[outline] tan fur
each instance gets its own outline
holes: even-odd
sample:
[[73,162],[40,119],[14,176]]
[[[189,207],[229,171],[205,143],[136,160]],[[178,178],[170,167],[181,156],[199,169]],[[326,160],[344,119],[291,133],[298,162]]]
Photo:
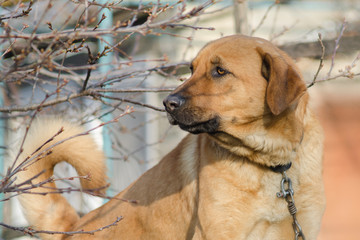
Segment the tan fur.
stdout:
[[[80,176],[90,175],[91,180],[81,180],[82,187],[85,189],[96,189],[106,186],[106,172],[103,153],[90,136],[80,136],[69,140],[57,145],[57,144],[66,139],[84,132],[83,128],[58,118],[47,118],[45,119],[37,120],[32,124],[23,147],[24,150],[17,161],[18,166],[25,158],[30,157],[28,161],[30,165],[16,175],[16,182],[18,185],[44,171],[40,176],[30,181],[34,184],[48,180],[53,174],[53,169],[56,164],[60,162],[65,161],[74,166]],[[66,231],[72,228],[75,223],[79,220],[79,216],[66,200],[61,194],[48,194],[44,196],[36,194],[21,194],[19,199],[25,211],[26,216],[28,220],[36,229],[56,231]],[[43,193],[52,192],[44,187],[53,188],[57,186],[53,183],[48,183],[43,187],[31,189],[31,192]],[[61,235],[50,235],[44,234],[40,237],[44,239],[61,239]],[[51,141],[35,152],[36,148],[37,149],[54,136],[62,127],[64,131],[57,136]],[[24,187],[30,187],[27,183]]]
[[[299,70],[287,55],[263,39],[240,36],[236,35],[220,39],[210,43],[202,49],[192,63],[194,74],[171,94],[183,96],[186,101],[185,105],[175,114],[169,114],[179,122],[202,123],[218,117],[219,125],[216,131],[186,136],[179,145],[161,160],[158,165],[148,171],[116,197],[139,201],[136,203],[128,203],[114,199],[79,219],[65,216],[60,212],[42,207],[52,204],[56,209],[76,215],[60,196],[53,197],[23,196],[23,202],[29,218],[36,227],[62,231],[91,230],[110,224],[122,215],[123,219],[115,226],[91,235],[74,235],[65,239],[210,239],[286,240],[294,239],[292,220],[285,201],[276,197],[282,175],[271,171],[268,167],[292,162],[292,166],[287,173],[292,180],[295,193],[295,201],[298,211],[297,216],[307,239],[315,240],[319,231],[325,204],[324,191],[322,179],[322,146],[323,138],[322,129],[308,107],[308,95]],[[90,160],[94,155],[91,150],[75,148],[70,144],[64,145],[48,157],[67,159],[80,170],[97,162]],[[50,168],[54,164],[46,159],[42,159],[43,163],[34,165],[22,174],[24,179],[35,172]],[[212,73],[217,65],[231,72],[220,78],[215,78]],[[38,139],[40,135],[30,135],[32,140]],[[73,141],[79,144],[86,136]],[[45,123],[37,127],[42,130]]]

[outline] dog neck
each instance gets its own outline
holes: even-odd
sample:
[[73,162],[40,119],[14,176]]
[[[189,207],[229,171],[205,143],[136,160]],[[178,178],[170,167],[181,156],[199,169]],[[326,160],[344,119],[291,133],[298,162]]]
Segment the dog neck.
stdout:
[[[221,131],[210,135],[213,140],[220,146],[226,149],[239,157],[246,158],[255,163],[265,166],[273,168],[277,166],[286,166],[296,158],[297,150],[301,144],[304,133],[304,116],[307,110],[307,97],[302,99],[296,107],[295,109],[289,109],[280,116],[276,116],[271,120],[271,124],[264,124],[264,122],[259,122],[256,130],[250,129],[240,126],[236,128],[229,129],[229,131]],[[278,130],[282,128],[282,132]]]
[[290,162],[294,160],[296,156],[296,150],[299,144],[294,144],[281,138],[277,139],[270,139],[263,135],[250,135],[242,139],[232,136],[226,133],[217,133],[212,135],[212,139],[221,147],[226,149],[233,154],[241,158],[246,158],[253,162],[264,166],[271,167],[275,167],[281,165],[286,165]]

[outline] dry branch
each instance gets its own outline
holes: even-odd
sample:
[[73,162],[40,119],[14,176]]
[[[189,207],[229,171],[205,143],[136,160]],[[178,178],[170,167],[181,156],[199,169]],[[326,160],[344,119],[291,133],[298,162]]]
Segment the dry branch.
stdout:
[[34,229],[30,227],[17,227],[13,226],[0,222],[0,226],[2,226],[12,230],[21,232],[28,235],[33,236],[36,234],[40,234],[43,233],[47,234],[52,235],[58,234],[71,236],[77,234],[87,234],[92,235],[95,233],[111,227],[116,226],[118,222],[120,222],[123,218],[120,216],[113,222],[112,223],[94,230],[86,231],[81,230],[79,231],[60,232],[58,231],[38,230]]
[[[190,9],[189,2],[180,0],[169,4],[163,4],[159,1],[152,4],[145,4],[141,2],[136,6],[127,5],[122,1],[113,1],[103,4],[86,0],[82,1],[70,0],[64,4],[60,1],[48,0],[43,8],[39,8],[40,1],[21,2],[11,8],[5,9],[0,15],[0,23],[3,30],[0,34],[0,73],[1,79],[0,90],[4,93],[5,103],[0,108],[1,119],[21,118],[23,122],[28,122],[20,146],[20,150],[0,181],[0,193],[8,193],[1,201],[6,201],[21,194],[59,194],[67,192],[83,192],[108,199],[115,198],[107,195],[98,195],[98,189],[60,188],[48,188],[46,183],[89,177],[83,176],[64,178],[50,178],[36,184],[31,183],[44,172],[38,174],[23,182],[15,184],[16,174],[24,170],[30,165],[51,153],[51,149],[64,141],[87,134],[101,127],[115,122],[125,115],[133,116],[134,110],[124,105],[131,104],[150,109],[151,113],[164,112],[163,108],[143,100],[146,93],[161,93],[173,90],[165,79],[182,79],[181,74],[189,63],[184,59],[180,62],[171,62],[167,56],[144,55],[140,47],[144,42],[147,51],[153,38],[166,35],[175,39],[180,38],[189,40],[188,48],[190,49],[195,30],[209,31],[215,28],[199,26],[199,20],[203,15],[215,13],[229,6],[209,10],[217,1],[213,0],[203,1]],[[111,119],[82,133],[59,142],[55,142],[57,136],[63,133],[61,129],[29,156],[21,159],[22,148],[32,121],[44,112],[59,112],[64,113],[75,113],[81,122],[89,122],[95,119]],[[332,56],[335,62],[335,54],[349,52],[354,49],[360,49],[360,35],[347,36],[343,30],[336,43],[333,39],[324,41],[319,35],[320,48],[318,42],[310,43],[300,43],[280,47],[294,57],[321,57],[319,67],[310,86],[318,82],[331,80],[343,76],[351,78],[360,74],[351,72],[360,58],[360,54],[338,74],[332,75],[332,66],[325,79],[318,79],[326,56]],[[118,122],[118,132],[132,132],[135,137],[142,140],[139,148],[127,150],[117,138],[113,140],[113,150],[121,149],[122,160],[132,157],[145,148],[160,143],[162,138],[155,142],[144,142],[144,136],[135,132],[152,120],[140,122],[135,127],[127,129]],[[111,224],[91,231],[59,232],[16,227],[0,222],[1,226],[30,235],[41,233],[54,234],[91,234],[116,225],[121,220],[121,216]],[[107,29],[102,26],[109,16],[103,15],[98,18],[99,12],[104,8],[111,10],[114,14],[115,25]],[[59,10],[67,4],[71,4],[71,10],[66,14],[57,10],[50,18],[47,14],[53,10],[58,2],[62,4]],[[275,1],[268,9],[252,33],[256,32],[263,24],[271,10],[280,1]],[[106,65],[100,61],[108,56],[111,52],[113,56]],[[191,29],[191,36],[183,35],[180,29]],[[118,199],[122,201],[137,203],[131,199]],[[113,44],[105,40],[109,36],[113,38]],[[105,48],[99,48],[99,40],[105,44]],[[38,8],[39,16],[34,15],[34,8]],[[101,70],[108,65],[112,67],[107,71]],[[30,94],[21,100],[24,91]],[[191,18],[196,19],[196,23],[189,23]],[[46,144],[52,145],[45,149],[41,148]],[[274,38],[288,30],[285,29]]]
[[[311,58],[320,59],[322,55],[322,51],[319,47],[319,41],[312,42],[308,42],[302,43],[303,42],[291,43],[278,47],[288,53],[291,57],[296,58]],[[341,46],[337,50],[337,54],[348,55],[353,54],[355,49],[360,49],[360,33],[352,33],[354,34],[342,36],[341,41]],[[325,48],[324,57],[325,58],[331,57],[336,46],[336,38],[332,39],[323,39],[322,42]]]
[[319,66],[316,72],[312,81],[308,86],[308,88],[312,87],[315,83],[318,83],[333,80],[340,78],[347,78],[351,79],[357,76],[360,76],[360,72],[353,72],[354,69],[357,63],[360,59],[360,51],[350,65],[345,66],[343,69],[340,69],[338,74],[332,75],[333,70],[335,65],[336,58],[338,51],[340,48],[340,41],[343,42],[344,34],[345,30],[347,26],[347,22],[345,21],[344,21],[340,30],[340,32],[338,36],[334,41],[334,45],[333,49],[330,50],[332,51],[331,58],[331,62],[330,66],[326,75],[319,79],[319,74],[320,72],[323,68],[323,62],[326,55],[326,47],[322,39],[321,34],[319,34],[319,41],[321,48],[321,57],[319,62]]
[[[96,129],[114,122],[124,115],[134,114],[133,108],[123,106],[128,103],[161,112],[163,109],[146,102],[142,96],[147,93],[158,93],[171,91],[173,88],[164,83],[164,79],[178,79],[177,72],[189,62],[170,62],[167,56],[138,57],[140,49],[136,46],[131,50],[131,45],[134,39],[148,39],[165,35],[175,38],[191,39],[191,37],[180,34],[178,30],[188,28],[194,31],[203,30],[208,31],[214,28],[195,25],[186,20],[193,18],[199,19],[209,7],[216,3],[212,0],[204,1],[190,8],[186,1],[180,1],[169,4],[163,4],[159,1],[151,4],[126,5],[121,1],[114,1],[101,4],[94,1],[58,1],[50,0],[45,2],[35,1],[21,2],[0,12],[0,23],[3,30],[0,34],[0,69],[1,81],[0,89],[5,95],[5,104],[0,107],[1,119],[21,119],[27,123],[24,134],[19,145],[19,150],[0,182],[0,193],[7,193],[0,201],[6,201],[22,194],[59,194],[70,192],[85,192],[91,195],[98,196],[99,189],[82,189],[75,187],[49,188],[48,183],[66,180],[71,182],[74,178],[87,178],[88,176],[61,178],[51,178],[32,184],[43,172],[15,185],[16,174],[53,152],[52,148],[71,138],[56,142],[56,136],[63,134],[61,129],[28,157],[22,158],[22,148],[33,120],[44,112],[60,112],[71,113],[80,109],[85,113],[78,119],[82,122],[89,122],[93,119],[109,119],[81,134],[87,134]],[[121,220],[120,216],[114,223],[92,231],[60,232],[16,227],[3,223],[0,226],[32,235],[40,233],[55,234],[91,234],[116,225]],[[103,15],[98,18],[99,12],[104,8],[111,10],[114,15],[114,25],[109,28],[103,27],[109,16]],[[105,64],[101,61],[110,53],[114,56]],[[106,65],[111,65],[111,70],[105,72],[101,69]],[[103,41],[105,48],[99,48],[99,41]],[[118,199],[136,204],[135,200]],[[61,11],[67,6],[71,6],[68,12]],[[113,40],[111,44],[105,39],[110,36]],[[101,195],[101,197],[112,200],[111,196]],[[22,100],[24,91],[30,94]]]

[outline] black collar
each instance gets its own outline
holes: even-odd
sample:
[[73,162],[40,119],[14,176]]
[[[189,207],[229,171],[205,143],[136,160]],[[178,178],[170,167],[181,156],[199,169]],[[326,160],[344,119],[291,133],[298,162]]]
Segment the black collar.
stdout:
[[281,165],[271,166],[270,168],[273,172],[280,173],[281,173],[288,170],[291,167],[292,163],[293,162],[289,162],[289,163],[285,165]]

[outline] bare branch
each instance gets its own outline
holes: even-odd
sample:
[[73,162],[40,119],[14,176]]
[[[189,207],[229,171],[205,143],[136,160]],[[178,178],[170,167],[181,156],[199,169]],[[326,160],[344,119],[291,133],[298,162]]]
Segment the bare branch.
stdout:
[[[13,19],[22,18],[20,17],[28,16],[31,10],[32,10],[33,0],[31,0],[27,8],[28,9],[22,10],[22,12],[16,15],[5,16],[1,16],[0,19],[0,23],[4,20]],[[16,10],[12,13],[16,13],[17,10]],[[23,6],[23,4],[20,5]]]
[[258,30],[263,24],[268,16],[268,15],[272,8],[278,4],[279,4],[279,1],[277,0],[273,2],[267,9],[265,13],[256,27],[250,32],[250,36],[253,36],[256,31],[258,31]]
[[[71,180],[78,179],[88,179],[92,176],[62,177],[44,177],[45,170],[34,174],[27,179],[19,180],[18,174],[53,153],[53,149],[64,142],[87,134],[106,125],[117,121],[124,115],[155,114],[164,118],[163,108],[146,101],[147,93],[159,93],[168,92],[174,89],[168,79],[180,79],[189,62],[170,62],[165,53],[149,55],[143,55],[142,51],[150,46],[142,44],[156,37],[165,35],[189,40],[193,38],[178,30],[187,29],[194,31],[209,31],[215,28],[199,26],[188,20],[194,17],[197,22],[216,1],[212,0],[204,1],[189,8],[190,3],[181,0],[167,4],[158,1],[154,3],[141,3],[134,6],[121,1],[109,1],[103,4],[92,1],[49,1],[41,2],[32,0],[26,4],[20,1],[0,14],[0,23],[3,30],[0,34],[0,60],[1,89],[4,94],[4,104],[0,106],[1,118],[13,121],[20,121],[22,126],[15,129],[9,129],[9,136],[13,137],[18,128],[24,129],[18,144],[19,149],[12,158],[6,171],[0,180],[0,193],[6,193],[0,201],[4,202],[24,194],[46,195],[79,192],[108,199],[114,199],[136,204],[136,199],[122,199],[100,194],[107,185],[97,189],[81,189]],[[36,116],[54,112],[60,115],[68,115],[83,123],[94,123],[96,119],[104,122],[79,134],[57,141],[64,130],[59,129],[28,156],[24,156],[23,148],[28,136],[30,128]],[[116,225],[121,220],[121,216],[114,222],[101,228],[89,231],[60,232],[16,227],[0,223],[1,226],[30,235],[39,234],[91,234]],[[110,135],[116,145],[114,148],[123,150],[128,159],[132,158],[139,162],[144,161],[137,156],[139,149],[133,151],[121,146],[121,142]],[[118,20],[112,27],[100,28],[111,16],[99,14],[103,8],[109,9]],[[112,70],[107,72],[102,71],[105,64],[98,60],[108,57],[112,53],[106,64],[112,64]],[[143,129],[133,127],[133,134],[138,140],[145,141],[144,137],[135,132]],[[71,187],[54,187],[53,183],[66,182]],[[135,114],[134,109],[126,104],[136,105],[140,108]],[[98,41],[102,41],[106,47],[99,48]],[[143,127],[151,119],[144,122],[138,125]],[[132,48],[134,38],[139,39]],[[150,144],[138,144],[145,147]],[[109,36],[114,41],[107,41]],[[154,141],[151,145],[155,145],[158,141]]]
[[0,226],[2,226],[8,228],[12,230],[21,232],[28,235],[33,236],[36,234],[40,234],[43,233],[53,235],[58,234],[72,236],[70,235],[81,234],[87,234],[92,235],[97,232],[101,231],[105,229],[110,228],[117,225],[117,223],[121,221],[124,218],[120,216],[113,222],[112,223],[94,230],[86,231],[81,230],[79,231],[60,232],[58,231],[38,230],[28,227],[16,227],[8,225],[4,223],[0,222]]
[[336,53],[340,45],[340,40],[342,37],[346,28],[347,24],[347,23],[348,22],[344,21],[341,28],[340,33],[338,37],[335,41],[335,47],[334,47],[332,56],[331,65],[326,77],[329,78],[333,69],[333,68],[335,64],[335,59]]
[[343,69],[340,69],[338,74],[332,75],[333,69],[334,69],[337,51],[339,49],[340,45],[340,41],[342,38],[347,25],[346,21],[343,22],[343,23],[339,34],[335,41],[335,46],[332,52],[331,59],[331,63],[329,69],[327,73],[323,78],[319,79],[318,80],[318,76],[320,72],[323,67],[323,63],[325,55],[326,50],[324,45],[320,33],[319,36],[319,41],[321,46],[322,52],[318,68],[311,83],[308,86],[308,88],[312,87],[315,83],[318,83],[337,79],[342,77],[351,79],[357,76],[360,76],[360,72],[356,73],[356,71],[354,74],[353,69],[355,68],[356,64],[360,59],[360,53],[357,54],[357,55],[350,65],[345,66]]
[[319,32],[318,37],[318,39],[321,46],[322,52],[322,54],[320,60],[318,69],[314,76],[313,80],[312,81],[307,87],[308,88],[309,88],[315,84],[319,73],[322,68],[323,68],[323,64],[325,52],[325,47],[322,41],[322,36]]

